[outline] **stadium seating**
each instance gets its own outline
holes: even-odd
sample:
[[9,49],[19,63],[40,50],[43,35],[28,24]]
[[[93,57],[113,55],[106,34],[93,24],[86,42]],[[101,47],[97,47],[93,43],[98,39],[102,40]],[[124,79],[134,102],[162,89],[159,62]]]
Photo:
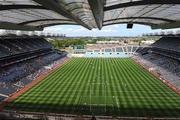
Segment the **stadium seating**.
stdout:
[[150,49],[150,47],[140,47],[135,51],[138,53],[142,55],[143,55],[147,54]]
[[153,48],[155,47],[151,48],[151,52],[157,54],[168,57],[175,59],[180,60],[180,52],[176,51],[169,50],[158,48]]
[[110,49],[105,49],[105,52],[112,52],[112,50]]
[[1,39],[0,42],[0,48],[1,52],[0,53],[0,57],[1,57],[17,54],[30,51],[41,49],[48,48],[52,48],[52,45],[47,42],[47,41],[42,38],[38,38],[34,40],[35,39],[29,38],[25,38],[27,39]]
[[[129,45],[121,46],[123,45],[119,46],[121,45],[113,46],[108,46],[110,45],[106,46],[104,44],[103,48],[101,45],[101,48],[97,46],[95,48],[95,46],[92,48],[90,49],[89,47],[84,56],[85,57],[120,57],[118,58],[124,57],[122,58],[131,56],[136,53],[136,50],[140,50],[139,51],[142,49],[138,49],[139,47],[140,46],[136,45]],[[140,47],[141,48],[142,48],[144,47]]]
[[123,52],[123,51],[122,47],[117,47],[116,50],[116,52]]
[[136,51],[137,53],[141,53],[139,52],[144,48],[140,46]]
[[0,101],[4,99],[6,98],[2,96],[0,96],[0,97]]
[[4,39],[0,40],[0,67],[3,69],[0,69],[0,100],[2,100],[11,94],[17,91],[21,88],[23,87],[34,80],[37,76],[45,71],[46,71],[46,66],[50,66],[54,64],[56,60],[57,61],[66,56],[66,53],[58,50],[55,50],[52,45],[42,38],[38,38],[34,39],[30,38],[25,38],[27,39]]
[[137,51],[135,52],[139,53],[138,60],[150,67],[155,69],[160,73],[163,78],[167,79],[176,86],[179,87],[180,87],[180,49],[180,38],[178,37],[163,37],[149,47],[139,47]]
[[131,52],[131,46],[127,46],[128,53],[129,52]]
[[137,50],[138,46],[133,46],[132,51],[133,52],[135,52]]
[[180,52],[180,37],[163,37],[159,39],[159,40],[150,46],[155,47],[163,49],[176,51]]

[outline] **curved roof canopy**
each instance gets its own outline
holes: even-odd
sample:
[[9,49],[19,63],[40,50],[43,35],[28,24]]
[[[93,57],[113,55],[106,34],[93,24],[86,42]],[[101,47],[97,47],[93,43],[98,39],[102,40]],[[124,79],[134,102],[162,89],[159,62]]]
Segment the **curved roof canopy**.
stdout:
[[88,29],[97,28],[101,29],[104,26],[108,25],[125,23],[130,24],[139,24],[150,25],[153,29],[161,28],[163,29],[180,27],[180,0],[0,0],[0,28],[7,29],[32,30],[41,30],[45,27],[53,25],[65,24],[82,25]]

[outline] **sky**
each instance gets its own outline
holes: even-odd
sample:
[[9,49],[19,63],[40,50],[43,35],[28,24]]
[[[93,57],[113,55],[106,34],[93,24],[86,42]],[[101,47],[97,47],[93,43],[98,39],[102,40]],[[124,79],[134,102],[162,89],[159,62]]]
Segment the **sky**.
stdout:
[[[133,27],[133,29],[127,29],[126,26],[128,25],[124,24],[115,24],[117,25],[112,25],[103,27],[101,30],[95,29],[89,30],[81,26],[75,25],[60,25],[48,27],[44,29],[44,32],[51,32],[55,33],[66,34],[66,36],[74,37],[79,36],[91,36],[95,37],[100,36],[135,36],[142,35],[144,33],[160,32],[161,31],[160,29],[154,30],[152,30],[150,26],[141,25],[135,24]],[[175,30],[177,29],[172,29]]]
[[[101,29],[102,30],[96,29],[89,30],[81,26],[77,25],[58,25],[44,28],[43,32],[46,34],[48,33],[57,34],[64,34],[69,37],[78,37],[89,36],[93,37],[104,36],[140,36],[144,33],[152,33],[159,32],[159,34],[162,30],[161,29],[152,30],[150,26],[140,25],[135,23],[132,29],[127,29],[127,24],[116,24],[114,25],[106,26]],[[164,31],[173,31],[180,30],[180,28],[178,29],[173,29],[163,30]],[[3,34],[4,30],[1,30],[0,28],[0,34]],[[36,31],[39,32],[41,31]]]

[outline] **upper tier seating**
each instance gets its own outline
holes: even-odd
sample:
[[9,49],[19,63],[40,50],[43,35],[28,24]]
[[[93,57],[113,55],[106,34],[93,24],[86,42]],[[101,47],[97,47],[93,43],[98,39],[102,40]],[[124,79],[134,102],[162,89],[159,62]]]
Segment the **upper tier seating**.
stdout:
[[171,50],[180,52],[180,37],[163,37],[159,39],[159,40],[150,46],[155,47],[163,49]]
[[164,56],[169,57],[175,59],[180,60],[180,52],[169,50],[158,48],[151,48],[151,51],[150,52]]
[[24,39],[1,39],[0,42],[0,57],[3,57],[17,54],[27,52],[36,50],[41,49],[50,48],[48,49],[52,48],[52,45],[45,40],[46,39],[40,38],[33,39],[31,38],[28,38]]
[[152,49],[151,47],[152,50],[150,50],[154,53],[159,54],[164,56],[173,58],[174,59],[180,60],[180,37],[163,37],[158,40],[158,41],[151,45]]
[[142,55],[147,54],[150,49],[150,47],[139,47],[136,51],[137,53],[142,54]]

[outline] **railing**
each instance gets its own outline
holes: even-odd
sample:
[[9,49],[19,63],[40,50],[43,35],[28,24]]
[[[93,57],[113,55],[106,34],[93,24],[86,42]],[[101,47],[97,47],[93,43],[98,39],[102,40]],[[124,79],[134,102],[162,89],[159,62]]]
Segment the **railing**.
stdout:
[[[90,120],[93,116],[91,115],[82,115],[70,114],[66,114],[50,113],[33,112],[26,112],[20,111],[22,112],[14,111],[9,111],[5,110],[1,112],[0,111],[0,115],[5,115],[10,118],[11,118],[11,120],[13,115],[13,118],[20,119],[26,119],[24,118],[29,119],[27,118],[32,119],[39,119],[46,120],[44,119],[58,120],[56,119],[62,120],[71,119],[75,119],[79,120],[77,119]],[[99,120],[121,120],[119,119],[124,120],[179,120],[180,118],[162,117],[136,117],[120,116],[94,116],[95,118]]]

